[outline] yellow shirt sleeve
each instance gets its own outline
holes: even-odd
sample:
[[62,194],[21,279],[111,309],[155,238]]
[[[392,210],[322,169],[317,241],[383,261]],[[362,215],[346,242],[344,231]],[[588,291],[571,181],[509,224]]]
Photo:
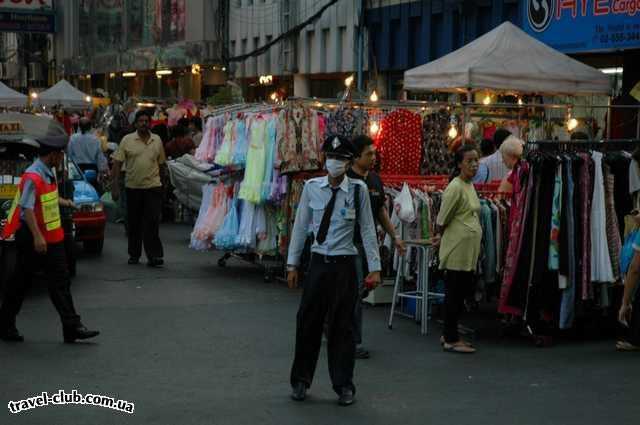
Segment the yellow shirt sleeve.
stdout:
[[126,140],[123,139],[119,145],[117,150],[112,154],[112,158],[117,161],[124,163],[126,160],[125,148],[126,144]]
[[457,184],[457,181],[452,181],[447,187],[444,192],[441,207],[437,219],[437,224],[440,226],[446,227],[452,220],[457,213],[459,203],[460,203],[464,194],[461,185]]
[[161,165],[165,163],[166,163],[166,156],[164,148],[161,141],[159,143],[159,147],[158,164]]

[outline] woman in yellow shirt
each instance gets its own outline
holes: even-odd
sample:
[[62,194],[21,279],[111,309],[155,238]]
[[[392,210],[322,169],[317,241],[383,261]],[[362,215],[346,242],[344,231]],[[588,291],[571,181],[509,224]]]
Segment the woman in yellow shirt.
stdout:
[[456,177],[451,180],[444,193],[441,208],[437,218],[437,231],[433,244],[439,247],[440,269],[445,270],[445,308],[444,333],[441,342],[446,352],[474,353],[475,349],[468,343],[460,339],[458,332],[458,321],[464,306],[464,298],[473,290],[474,276],[481,247],[482,231],[479,216],[481,205],[472,182],[479,166],[479,153],[473,145],[464,145],[455,153]]

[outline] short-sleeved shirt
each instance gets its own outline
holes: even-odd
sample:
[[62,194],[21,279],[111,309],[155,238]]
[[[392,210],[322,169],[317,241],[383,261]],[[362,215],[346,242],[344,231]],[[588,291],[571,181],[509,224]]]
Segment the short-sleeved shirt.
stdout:
[[70,158],[80,165],[85,165],[89,164],[94,165],[100,170],[103,171],[107,169],[108,165],[101,148],[100,140],[94,135],[90,133],[77,133],[71,136],[69,143],[67,147],[67,152]]
[[[21,193],[19,204],[22,210],[21,213],[21,219],[24,219],[24,209],[34,209],[36,198],[36,190],[35,186],[31,180],[27,179],[24,184]],[[52,169],[50,168],[39,159],[38,159],[30,166],[29,166],[25,172],[37,174],[48,184],[55,182],[55,176]]]
[[126,176],[125,187],[132,189],[148,189],[162,186],[160,175],[160,165],[165,163],[166,159],[164,149],[160,137],[152,132],[145,143],[136,132],[124,136],[118,148],[118,149],[113,155],[113,159],[125,164]]
[[440,268],[457,271],[475,271],[479,256],[482,237],[482,229],[479,217],[481,205],[474,187],[471,183],[463,181],[460,177],[455,177],[447,187],[443,195],[442,205],[437,218],[437,224],[444,227],[440,248]]
[[[347,175],[349,178],[363,181],[366,185],[368,190],[373,218],[374,222],[377,227],[379,214],[384,206],[385,195],[384,194],[384,186],[379,176],[374,172],[369,172],[366,177],[359,174],[352,169],[348,169]],[[355,235],[355,240],[357,244],[362,244],[360,233],[358,230]]]

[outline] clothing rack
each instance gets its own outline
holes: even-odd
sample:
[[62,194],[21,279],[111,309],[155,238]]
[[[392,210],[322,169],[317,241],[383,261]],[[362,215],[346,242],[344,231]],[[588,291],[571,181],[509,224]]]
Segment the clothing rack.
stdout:
[[601,141],[591,140],[577,140],[565,141],[545,140],[533,141],[527,142],[527,147],[537,148],[543,151],[554,150],[554,149],[566,151],[577,150],[599,150],[603,151],[616,150],[634,150],[640,147],[640,139],[614,139],[612,140]]

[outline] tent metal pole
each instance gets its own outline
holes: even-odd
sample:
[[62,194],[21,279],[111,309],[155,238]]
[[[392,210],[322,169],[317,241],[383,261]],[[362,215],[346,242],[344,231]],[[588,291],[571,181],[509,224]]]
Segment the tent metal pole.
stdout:
[[606,126],[607,129],[606,140],[610,140],[611,138],[611,130],[612,116],[611,118],[612,113],[611,102],[611,98],[609,97],[607,102],[608,104],[608,110],[606,115],[607,119]]

